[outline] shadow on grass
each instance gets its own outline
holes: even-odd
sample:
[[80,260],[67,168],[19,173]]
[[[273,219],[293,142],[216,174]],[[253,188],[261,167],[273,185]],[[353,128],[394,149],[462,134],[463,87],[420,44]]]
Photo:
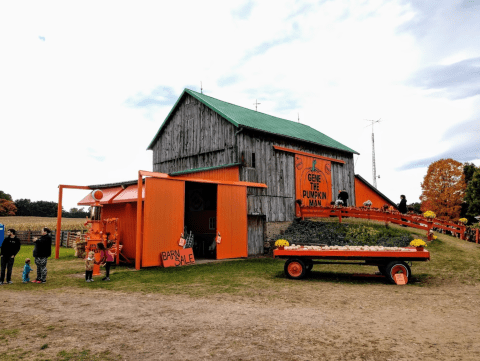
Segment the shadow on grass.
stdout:
[[[346,273],[342,272],[320,271],[316,271],[312,270],[303,280],[291,280],[297,282],[323,282],[334,283],[357,284],[389,284],[388,280],[383,276],[371,274],[361,273]],[[276,275],[277,278],[287,279],[284,272],[281,272]]]

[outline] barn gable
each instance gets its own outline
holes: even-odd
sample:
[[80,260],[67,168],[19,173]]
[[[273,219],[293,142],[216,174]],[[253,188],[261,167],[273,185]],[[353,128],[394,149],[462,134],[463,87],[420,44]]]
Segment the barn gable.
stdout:
[[152,150],[155,143],[158,138],[179,106],[185,94],[188,94],[193,97],[213,111],[221,116],[237,128],[242,127],[254,130],[288,138],[299,141],[311,143],[325,147],[356,154],[360,154],[359,153],[309,126],[249,109],[226,102],[217,99],[188,89],[185,89],[175,104],[147,149]]

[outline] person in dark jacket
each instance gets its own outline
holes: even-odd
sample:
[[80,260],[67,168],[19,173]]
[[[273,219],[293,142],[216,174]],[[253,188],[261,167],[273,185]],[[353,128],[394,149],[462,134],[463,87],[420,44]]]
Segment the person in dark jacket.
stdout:
[[37,278],[31,283],[46,283],[47,269],[46,267],[48,258],[51,256],[51,251],[52,239],[50,235],[51,231],[47,228],[45,226],[42,230],[42,236],[39,238],[35,238],[34,241],[35,245],[33,253],[33,257],[35,257],[35,263],[37,267]]
[[347,202],[349,197],[348,194],[349,193],[345,191],[347,190],[339,190],[338,199],[342,200],[343,204],[343,206],[347,207]]
[[7,236],[4,240],[0,249],[1,259],[1,266],[0,285],[3,285],[5,278],[5,269],[6,271],[6,283],[10,284],[14,283],[11,280],[12,269],[14,264],[14,260],[21,247],[19,238],[16,237],[16,231],[13,229],[7,229]]
[[[405,214],[407,213],[407,201],[405,195],[402,195],[400,196],[401,200],[398,206],[398,209],[400,213]],[[401,218],[402,221],[405,222],[408,220]],[[401,226],[403,227],[407,227],[407,225],[402,224]]]
[[407,201],[405,195],[402,195],[400,196],[401,200],[398,207],[400,213],[405,214],[407,213]]

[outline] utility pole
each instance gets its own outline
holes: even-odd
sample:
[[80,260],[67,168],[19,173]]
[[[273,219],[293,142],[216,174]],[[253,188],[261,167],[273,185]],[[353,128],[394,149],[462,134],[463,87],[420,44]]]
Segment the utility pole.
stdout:
[[[376,178],[377,180],[376,171],[375,155],[374,136],[374,125],[375,123],[379,123],[382,120],[380,119],[376,120],[366,120],[372,123],[371,124],[367,126],[371,126],[372,128],[372,137],[371,135],[372,141],[372,169],[373,185],[376,189],[377,187],[377,183]],[[381,176],[377,177],[380,178],[380,177]]]

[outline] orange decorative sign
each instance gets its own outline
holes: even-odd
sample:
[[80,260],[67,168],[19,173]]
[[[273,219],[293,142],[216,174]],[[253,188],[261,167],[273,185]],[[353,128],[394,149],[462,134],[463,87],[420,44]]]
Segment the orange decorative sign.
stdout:
[[394,275],[394,280],[397,285],[405,285],[407,283],[406,280],[406,276],[402,273],[398,273]]
[[296,199],[302,200],[302,205],[311,207],[328,206],[332,200],[331,189],[331,162],[307,156],[296,154],[295,157]]
[[179,240],[178,245],[181,247],[185,246],[186,242],[186,241],[183,236],[184,235],[182,235]]
[[186,248],[188,249],[173,250],[160,253],[161,257],[162,263],[164,267],[175,267],[195,264],[195,262],[192,248]]

